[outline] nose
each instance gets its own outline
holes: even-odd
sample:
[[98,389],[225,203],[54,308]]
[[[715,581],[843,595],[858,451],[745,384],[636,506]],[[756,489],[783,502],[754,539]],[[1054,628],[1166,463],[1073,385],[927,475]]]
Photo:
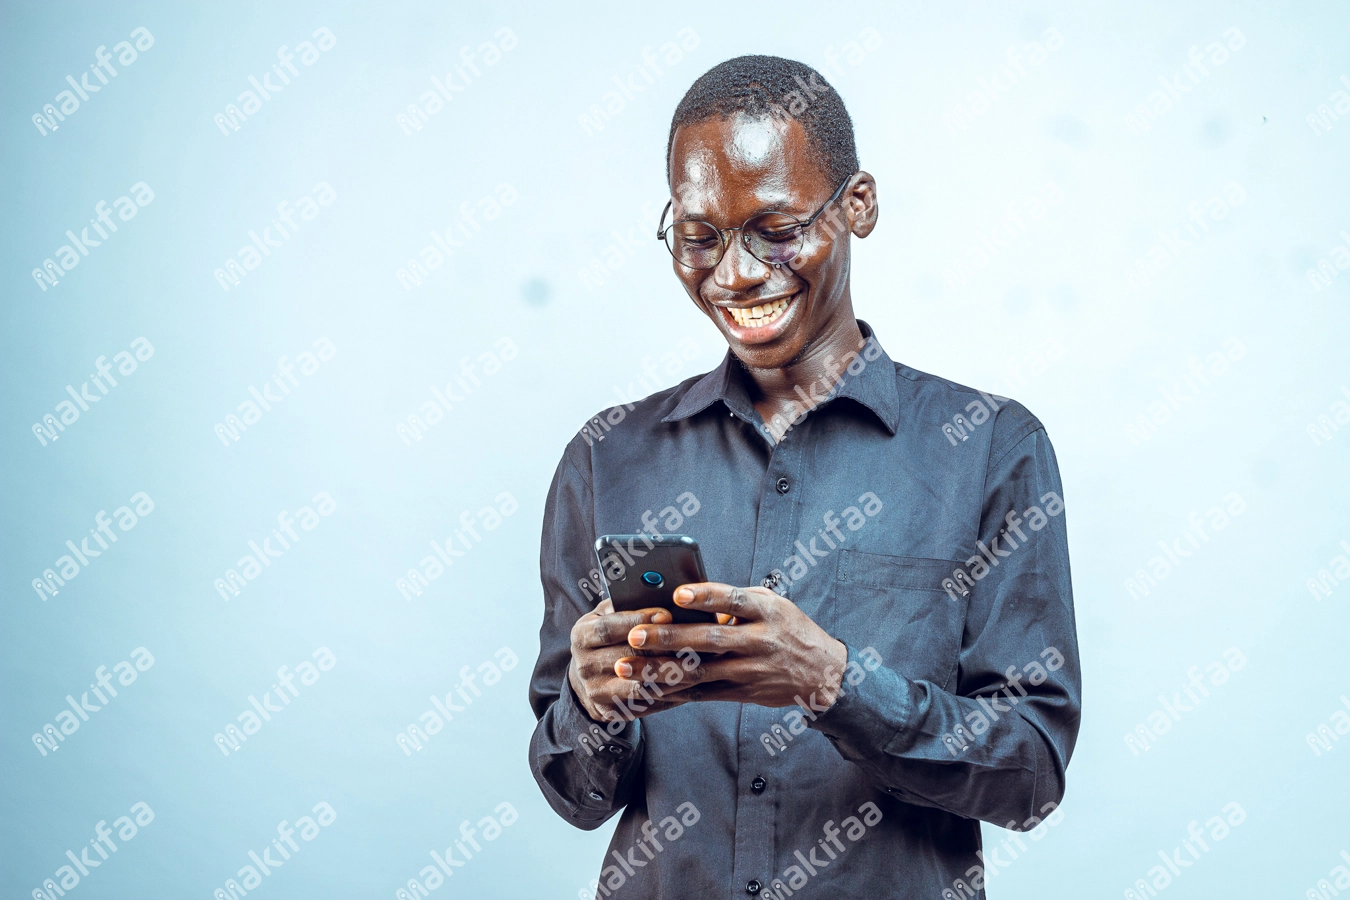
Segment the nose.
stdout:
[[742,233],[739,229],[732,233],[726,244],[725,252],[715,268],[713,275],[715,284],[724,290],[735,293],[742,293],[758,284],[762,284],[768,279],[770,271],[767,265],[752,255],[744,245]]

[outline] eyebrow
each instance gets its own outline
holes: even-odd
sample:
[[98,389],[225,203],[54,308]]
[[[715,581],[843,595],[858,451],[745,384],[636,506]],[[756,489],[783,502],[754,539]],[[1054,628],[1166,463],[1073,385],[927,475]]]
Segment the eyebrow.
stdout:
[[[728,227],[738,227],[746,221],[751,218],[768,213],[781,213],[802,218],[810,212],[795,212],[790,210],[789,197],[780,197],[777,205],[763,207],[743,218],[736,225]],[[712,223],[705,212],[698,215],[687,215],[674,218],[672,222],[700,221]],[[673,203],[671,209],[674,216],[674,208]]]

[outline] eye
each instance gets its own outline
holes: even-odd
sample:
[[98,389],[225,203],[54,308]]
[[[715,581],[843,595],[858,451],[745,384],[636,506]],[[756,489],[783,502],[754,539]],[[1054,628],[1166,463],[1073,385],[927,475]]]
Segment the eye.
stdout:
[[791,240],[796,236],[798,229],[796,225],[783,228],[776,228],[760,229],[759,233],[762,238],[771,242],[783,242]]

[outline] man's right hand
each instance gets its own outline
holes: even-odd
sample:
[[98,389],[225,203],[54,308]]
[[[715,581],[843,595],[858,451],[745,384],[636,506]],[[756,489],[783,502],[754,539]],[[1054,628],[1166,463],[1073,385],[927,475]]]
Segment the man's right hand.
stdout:
[[[656,702],[649,702],[640,692],[642,681],[618,676],[614,667],[620,659],[633,657],[642,653],[628,644],[629,632],[636,626],[646,624],[669,624],[672,620],[670,612],[662,608],[615,612],[611,600],[605,599],[595,609],[579,618],[571,630],[571,661],[568,671],[570,684],[591,719],[598,722],[612,721],[616,718],[642,717],[680,704],[677,692],[683,687],[697,684],[692,680],[673,687],[659,681],[661,691],[670,699],[655,699],[656,695],[648,689],[647,696]],[[616,701],[625,703],[627,715],[617,710]]]

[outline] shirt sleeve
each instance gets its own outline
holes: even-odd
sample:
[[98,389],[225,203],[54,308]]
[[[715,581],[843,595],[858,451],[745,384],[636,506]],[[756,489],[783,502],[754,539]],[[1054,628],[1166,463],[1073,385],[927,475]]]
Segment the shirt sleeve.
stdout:
[[540,633],[540,652],[530,681],[529,700],[538,721],[530,742],[530,767],[549,805],[567,821],[585,830],[595,829],[628,803],[635,778],[641,772],[642,739],[639,721],[604,723],[592,720],[571,688],[567,673],[571,661],[570,634],[574,623],[600,600],[599,578],[593,556],[595,538],[592,485],[575,459],[580,454],[589,470],[579,438],[568,448],[555,474],[545,506],[540,565],[544,596],[544,615]]
[[[1066,769],[1080,725],[1081,685],[1061,481],[1053,449],[1044,430],[1022,410],[1034,427],[1009,435],[1013,445],[993,446],[987,471],[977,539],[998,564],[973,567],[978,578],[971,587],[954,693],[928,682],[909,679],[848,649],[854,684],[846,677],[841,696],[810,725],[826,735],[843,757],[864,768],[882,788],[905,802],[931,807],[1016,830],[1035,827],[1063,798]],[[978,546],[969,548],[973,558],[985,555]]]

